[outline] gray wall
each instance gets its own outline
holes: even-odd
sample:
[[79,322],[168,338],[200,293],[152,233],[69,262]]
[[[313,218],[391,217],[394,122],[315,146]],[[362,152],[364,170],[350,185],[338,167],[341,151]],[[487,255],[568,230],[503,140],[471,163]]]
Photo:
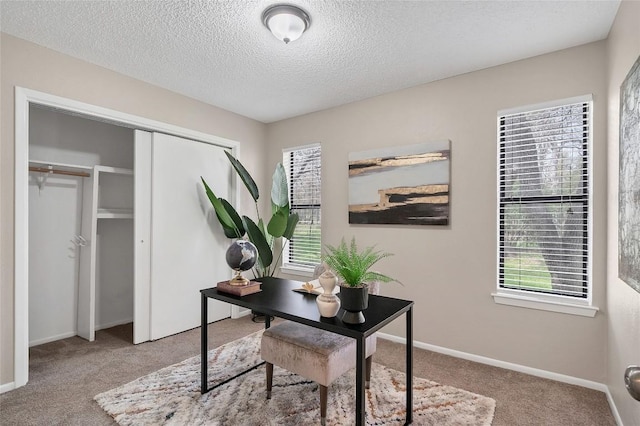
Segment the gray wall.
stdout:
[[[498,110],[592,93],[594,98],[594,239],[593,298],[595,306],[605,309],[606,211],[606,43],[598,42],[404,90],[272,124],[268,126],[269,164],[280,160],[282,148],[313,142],[322,143],[322,220],[323,242],[335,245],[344,237],[354,236],[362,246],[377,244],[379,248],[396,255],[381,262],[378,269],[401,280],[405,285],[391,284],[383,286],[381,294],[414,300],[415,340],[451,349],[602,383],[605,379],[605,350],[607,314],[602,311],[592,318],[494,304],[491,294],[496,289],[496,199],[497,158],[496,115]],[[449,227],[369,226],[348,224],[347,159],[349,152],[451,139],[451,218]],[[399,320],[383,331],[397,335],[403,335],[404,323]]]

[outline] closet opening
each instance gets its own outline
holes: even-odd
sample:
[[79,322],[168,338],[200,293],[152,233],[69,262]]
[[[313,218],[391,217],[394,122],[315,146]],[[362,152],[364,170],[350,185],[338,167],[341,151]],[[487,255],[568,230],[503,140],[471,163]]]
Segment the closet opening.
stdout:
[[29,346],[33,348],[43,344],[74,336],[94,341],[96,331],[114,328],[113,332],[132,343],[134,272],[133,206],[134,200],[134,129],[34,104],[29,105],[29,170],[28,189],[29,215],[28,219],[29,241],[28,265],[29,287],[28,301],[29,323]]

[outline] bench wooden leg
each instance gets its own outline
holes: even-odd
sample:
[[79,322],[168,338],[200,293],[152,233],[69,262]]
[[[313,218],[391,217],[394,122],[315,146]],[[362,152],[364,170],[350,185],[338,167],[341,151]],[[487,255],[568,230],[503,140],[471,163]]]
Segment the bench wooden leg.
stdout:
[[273,373],[273,364],[267,362],[265,363],[266,367],[266,379],[267,395],[267,399],[271,398],[272,385]]
[[365,367],[366,365],[365,382],[365,388],[368,389],[370,388],[370,380],[371,374],[372,360],[373,354],[366,359]]
[[320,398],[321,420],[321,425],[324,426],[326,423],[327,402],[328,392],[328,388],[327,386],[319,385],[320,393]]

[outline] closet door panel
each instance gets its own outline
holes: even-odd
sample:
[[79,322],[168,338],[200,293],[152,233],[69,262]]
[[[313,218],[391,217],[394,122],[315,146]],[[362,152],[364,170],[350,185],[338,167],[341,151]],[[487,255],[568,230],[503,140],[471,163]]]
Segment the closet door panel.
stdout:
[[[204,177],[218,196],[229,199],[231,168],[222,148],[209,144],[191,141],[168,135],[154,133],[152,148],[151,302],[151,336],[152,340],[200,326],[200,289],[214,287],[216,283],[230,278],[231,272],[225,261],[225,255],[229,242],[217,225],[215,215],[203,188],[200,177]],[[227,303],[211,300],[209,304],[209,322],[230,317],[230,307]]]

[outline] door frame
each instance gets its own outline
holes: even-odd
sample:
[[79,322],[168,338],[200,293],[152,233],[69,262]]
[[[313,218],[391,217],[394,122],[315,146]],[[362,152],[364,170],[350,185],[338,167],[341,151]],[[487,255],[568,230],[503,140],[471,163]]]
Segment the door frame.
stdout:
[[[164,133],[200,142],[208,143],[230,149],[234,156],[238,157],[240,152],[240,143],[232,140],[158,121],[58,96],[22,87],[15,86],[14,161],[14,317],[14,388],[23,386],[28,382],[29,364],[29,305],[28,300],[29,296],[28,275],[29,256],[28,237],[29,233],[28,178],[29,150],[29,108],[31,104],[47,107],[128,128]],[[232,191],[238,201],[238,185]],[[238,312],[232,311],[232,317],[238,317]]]

